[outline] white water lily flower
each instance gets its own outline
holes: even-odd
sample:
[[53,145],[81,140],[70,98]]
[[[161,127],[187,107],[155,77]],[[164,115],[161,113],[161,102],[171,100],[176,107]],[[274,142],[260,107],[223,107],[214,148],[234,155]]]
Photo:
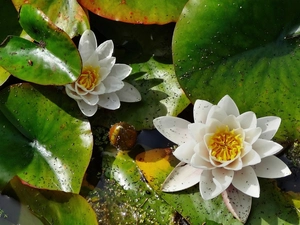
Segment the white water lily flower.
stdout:
[[192,186],[199,182],[200,193],[204,200],[211,199],[217,196],[227,189],[231,183],[239,191],[253,197],[259,197],[260,191],[259,183],[257,177],[272,178],[284,177],[291,173],[288,167],[279,159],[274,154],[278,153],[283,147],[277,143],[271,141],[279,127],[281,119],[275,116],[265,117],[257,119],[255,113],[250,111],[240,114],[235,102],[227,95],[215,105],[203,100],[196,100],[194,107],[194,124],[180,118],[166,116],[157,118],[153,121],[155,126],[164,136],[178,145],[178,147],[173,154],[181,161],[173,170],[163,185],[163,191],[169,192],[182,190]]
[[114,110],[120,108],[120,101],[125,102],[136,102],[141,100],[141,96],[137,89],[130,84],[123,81],[131,72],[132,68],[128,65],[115,63],[116,59],[112,55],[114,47],[112,40],[106,41],[97,47],[97,41],[94,33],[90,30],[86,30],[82,35],[79,42],[79,50],[82,60],[83,66],[82,73],[76,81],[76,82],[66,85],[65,88],[67,95],[77,101],[79,107],[84,115],[89,116],[93,116],[99,107]]

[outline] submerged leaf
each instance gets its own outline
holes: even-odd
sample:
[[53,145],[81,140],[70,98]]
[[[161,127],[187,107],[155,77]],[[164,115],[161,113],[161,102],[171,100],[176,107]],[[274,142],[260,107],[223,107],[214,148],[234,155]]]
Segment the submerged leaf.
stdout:
[[36,189],[22,184],[22,183],[19,179],[15,177],[10,183],[12,187],[16,193],[21,203],[27,206],[36,216],[42,220],[44,224],[81,224],[96,225],[98,224],[96,216],[94,211],[83,197],[79,195],[55,191],[43,190]]

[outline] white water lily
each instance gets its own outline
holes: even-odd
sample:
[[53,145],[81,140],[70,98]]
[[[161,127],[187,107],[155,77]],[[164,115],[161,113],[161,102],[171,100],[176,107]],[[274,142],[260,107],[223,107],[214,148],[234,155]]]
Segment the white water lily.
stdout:
[[260,187],[257,177],[270,178],[277,178],[287,176],[291,173],[288,167],[279,159],[274,154],[278,153],[282,148],[281,144],[276,143],[271,140],[277,131],[281,122],[281,118],[273,116],[257,118],[255,114],[250,111],[240,114],[238,108],[233,100],[227,95],[215,105],[203,100],[197,100],[194,105],[194,124],[180,118],[165,116],[154,119],[154,124],[158,131],[170,140],[178,145],[177,149],[173,152],[174,156],[181,161],[174,169],[168,177],[162,187],[163,191],[168,192],[183,190],[199,183],[200,193],[204,200],[212,199],[217,196],[227,189],[231,184],[240,191],[252,197],[259,197],[260,191]]
[[82,35],[80,39],[78,48],[82,59],[83,67],[82,72],[76,82],[66,85],[65,88],[67,95],[77,101],[79,107],[84,115],[89,116],[93,116],[99,107],[114,110],[120,108],[120,101],[125,102],[136,102],[141,100],[141,96],[137,89],[130,84],[123,81],[131,72],[132,68],[125,64],[116,64],[116,58],[112,56],[114,46],[111,40],[104,42],[97,47],[97,41],[94,33],[90,30],[86,30]]

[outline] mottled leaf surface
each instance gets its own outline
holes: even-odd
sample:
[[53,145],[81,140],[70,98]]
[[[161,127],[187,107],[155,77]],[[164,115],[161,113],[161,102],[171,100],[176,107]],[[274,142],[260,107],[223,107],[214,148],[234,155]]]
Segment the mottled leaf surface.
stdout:
[[55,85],[61,85],[75,81],[81,73],[81,59],[76,46],[67,34],[57,27],[49,20],[44,13],[31,5],[26,4],[21,8],[20,15],[20,23],[22,27],[35,42],[32,42],[17,36],[9,36],[0,46],[0,65],[9,72],[20,79],[44,85],[50,84]]
[[292,140],[299,137],[300,115],[299,104],[300,100],[299,65],[300,54],[299,47],[299,39],[292,35],[299,26],[300,18],[298,11],[300,2],[295,0],[288,1],[272,0],[261,1],[205,0],[201,1],[191,0],[185,7],[175,28],[173,43],[174,62],[176,75],[181,86],[191,100],[202,99],[217,103],[224,95],[229,94],[237,104],[241,112],[248,111],[254,111],[259,117],[273,115],[281,117],[282,124],[275,137],[281,141]]
[[179,0],[175,1],[169,0],[153,0],[151,1],[141,0],[91,0],[79,0],[78,2],[91,11],[96,14],[103,17],[114,20],[119,21],[137,24],[164,24],[172,22],[176,22],[187,0]]
[[93,140],[89,122],[84,120],[81,115],[77,105],[71,101],[68,96],[64,95],[56,89],[51,87],[35,86],[24,83],[10,86],[2,90],[0,94],[0,134],[1,138],[0,147],[0,184],[5,185],[13,176],[17,175],[30,185],[45,189],[56,190],[78,193],[80,189],[83,176],[90,160],[92,150]]
[[137,130],[153,128],[152,120],[157,117],[166,115],[177,116],[189,103],[189,101],[180,87],[174,74],[173,65],[160,63],[151,58],[148,62],[131,65],[133,70],[127,81],[137,88],[141,94],[142,100],[136,103],[121,103],[121,108],[114,111],[101,110],[95,118],[95,123],[100,122],[108,127],[113,124],[120,121],[125,121],[134,126]]
[[14,4],[16,9],[19,10],[23,4],[30,4],[38,8],[46,14],[53,23],[61,29],[65,31],[71,38],[78,35],[83,33],[87,28],[88,30],[90,26],[87,14],[84,10],[78,3],[76,0],[49,0],[45,1],[39,0],[12,0],[13,4]]

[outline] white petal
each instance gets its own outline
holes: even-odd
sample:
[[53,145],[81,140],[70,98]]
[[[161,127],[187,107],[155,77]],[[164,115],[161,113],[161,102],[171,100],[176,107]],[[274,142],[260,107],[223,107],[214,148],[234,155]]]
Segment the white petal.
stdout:
[[89,92],[85,89],[86,88],[76,82],[75,83],[75,92],[79,95],[84,95],[88,93]]
[[132,70],[132,69],[129,65],[123,64],[115,64],[112,68],[110,74],[110,76],[113,76],[121,80],[122,80],[129,76]]
[[89,117],[93,116],[96,112],[98,108],[98,105],[90,105],[85,102],[82,100],[78,100],[77,102],[80,109],[84,115]]
[[200,188],[200,193],[203,199],[206,200],[212,199],[220,194],[230,185],[233,178],[234,171],[226,170],[222,168],[219,169],[207,170],[203,171],[200,178],[200,184],[199,182]]
[[90,30],[86,30],[82,35],[79,42],[78,49],[79,51],[83,62],[86,62],[89,58],[94,52],[97,46],[97,41],[94,32]]
[[122,82],[124,83],[124,87],[120,90],[119,89],[116,93],[119,97],[120,101],[125,102],[137,102],[141,101],[142,98],[140,92],[132,85],[126,82]]
[[262,129],[262,134],[261,132],[260,138],[264,139],[268,139],[269,140],[273,138],[277,131],[280,125],[281,121],[282,120],[278,117],[274,116],[270,116],[266,117],[263,117],[258,119],[257,122],[257,126],[261,127]]
[[108,93],[115,92],[123,88],[124,86],[124,85],[123,81],[120,80],[112,76],[108,76],[104,81],[101,82],[105,85],[105,92]]
[[95,95],[100,95],[105,93],[106,91],[106,89],[103,83],[101,81],[94,89],[92,93]]
[[250,151],[252,150],[252,145],[248,144],[250,143],[244,142],[243,145],[243,149],[240,156],[241,158],[245,155]]
[[80,96],[82,97],[82,101],[83,100],[89,105],[95,105],[97,104],[99,99],[98,95],[89,94],[89,93],[85,95]]
[[196,144],[197,143],[193,140],[189,140],[191,141],[187,141],[187,142],[180,145],[179,145],[173,153],[174,156],[181,161],[185,162],[186,163],[190,163],[192,157],[194,153],[194,148]]
[[261,128],[259,127],[255,127],[257,128],[245,130],[245,141],[249,143],[249,144],[253,144],[256,140],[257,142],[257,140],[261,134]]
[[243,166],[244,167],[257,164],[261,162],[261,158],[257,152],[253,150],[250,151],[242,158]]
[[106,79],[109,75],[110,73],[110,69],[106,67],[100,67],[99,72],[99,77],[100,77],[99,81],[101,82]]
[[221,122],[222,121],[227,117],[227,115],[225,111],[221,108],[215,105],[213,105],[209,111],[207,117],[206,125],[208,122],[209,124],[212,119],[215,119]]
[[99,96],[99,99],[98,104],[100,107],[112,110],[115,110],[119,108],[120,106],[120,101],[118,97],[115,93],[107,93],[109,94],[104,94]]
[[111,57],[113,52],[114,46],[112,40],[107,40],[109,41],[106,41],[99,45],[97,49],[96,50],[96,51],[98,55],[98,60],[101,60],[105,58]]
[[83,67],[88,66],[94,67],[95,68],[99,68],[99,61],[97,55],[97,54],[98,53],[94,52],[84,61],[83,62]]
[[180,162],[167,177],[162,186],[162,191],[167,192],[173,192],[183,190],[195,185],[195,184],[199,183],[202,170],[200,169],[195,168],[183,162]]
[[[214,166],[210,163],[208,153],[207,155],[203,155],[196,153],[197,154],[193,154],[191,158],[190,164],[194,167],[207,170],[213,169],[216,167]],[[205,150],[202,151],[205,152]],[[207,149],[206,152],[208,152]]]
[[195,104],[194,105],[193,111],[194,121],[196,123],[206,123],[207,116],[209,111],[212,106],[212,104],[211,103],[204,100],[196,100]]
[[[98,62],[98,66],[99,64],[100,68],[105,68],[110,72],[113,67],[115,64],[116,58],[114,57],[110,57],[108,58],[103,59],[99,61]],[[105,77],[101,80],[106,79],[104,78],[108,75],[104,74],[101,74],[102,77]]]
[[237,189],[232,185],[230,185],[222,194],[223,200],[228,209],[233,215],[236,218],[243,223],[247,223],[246,222],[251,210],[252,201],[252,197],[245,194]]
[[212,134],[216,132],[218,128],[224,127],[225,125],[218,120],[211,118],[207,123],[206,133],[210,133]]
[[275,142],[263,139],[258,139],[252,146],[253,149],[259,154],[261,158],[264,158],[268,156],[273,155],[279,152],[283,147],[279,144]]
[[201,123],[195,123],[197,122],[190,124],[189,124],[188,128],[192,137],[193,137],[195,141],[199,142],[203,141],[203,138],[206,133],[206,127],[207,127],[206,125]]
[[223,121],[220,121],[225,124],[229,127],[230,130],[235,129],[237,129],[241,127],[240,124],[237,120],[235,116],[231,115],[227,116]]
[[234,177],[232,183],[234,187],[246,194],[250,196],[258,198],[260,194],[260,188],[258,180],[256,175],[255,172],[251,166],[246,166],[248,167],[244,167],[242,170],[234,172]]
[[210,159],[209,150],[206,145],[204,141],[200,141],[202,142],[198,142],[195,147],[194,150],[195,153],[205,160],[205,161],[210,162]]
[[243,166],[243,165],[242,161],[240,157],[239,157],[231,163],[225,166],[224,168],[228,170],[235,170],[233,171],[241,170]]
[[278,178],[287,176],[291,174],[291,172],[287,165],[282,161],[275,156],[270,156],[263,159],[262,159],[261,163],[258,164],[253,166],[253,168],[255,171],[258,177],[267,178]]
[[176,117],[167,116],[163,116],[157,118],[153,120],[153,123],[157,130],[168,139],[173,142],[179,145],[180,145],[188,141],[188,140],[192,140],[192,138],[189,133],[188,130],[188,126],[190,122],[180,118]]
[[241,127],[244,129],[255,128],[257,125],[257,119],[256,114],[250,111],[246,112],[238,116],[237,119],[240,123]]
[[231,98],[229,95],[225,95],[218,103],[217,105],[223,109],[227,114],[228,115],[232,115],[236,116],[236,117],[240,115],[239,112],[238,108],[235,103]]
[[82,99],[80,95],[79,95],[74,91],[67,86],[69,85],[66,85],[65,90],[67,95],[72,98],[76,100],[81,100]]

